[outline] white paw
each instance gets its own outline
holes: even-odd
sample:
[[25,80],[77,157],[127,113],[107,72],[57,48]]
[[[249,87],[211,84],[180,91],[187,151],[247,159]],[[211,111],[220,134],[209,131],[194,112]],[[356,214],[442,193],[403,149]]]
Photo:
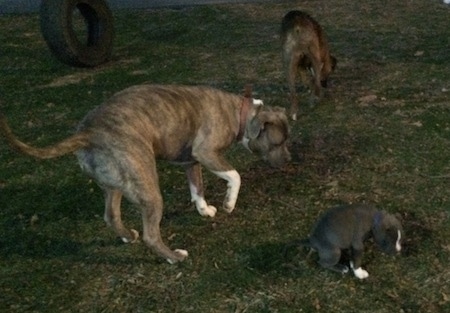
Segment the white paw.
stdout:
[[364,279],[368,277],[369,275],[369,273],[365,270],[361,268],[357,268],[359,269],[353,269],[354,274],[357,278],[362,279]]
[[200,215],[202,216],[206,216],[213,217],[216,215],[217,211],[217,210],[214,206],[208,205],[206,207],[202,207],[202,208],[198,210]]
[[175,249],[174,251],[177,253],[182,255],[183,257],[187,257],[188,255],[188,251],[183,249]]
[[214,171],[212,172],[219,177],[227,181],[227,193],[224,200],[223,207],[226,212],[231,213],[234,209],[236,204],[241,183],[241,179],[239,173],[235,170],[231,170],[225,171],[220,172]]
[[166,259],[168,263],[172,265],[180,261],[183,261],[188,255],[188,254],[187,250],[180,249],[176,249],[173,251],[177,254],[178,254],[182,256],[177,259],[178,260],[174,260],[169,258]]
[[127,238],[123,237],[121,238],[124,243],[134,243],[138,240],[139,236],[139,235],[138,231],[134,230],[135,229],[130,229],[131,234],[133,238],[131,240]]
[[295,121],[297,120],[297,113],[296,115],[295,113],[291,115],[292,120]]
[[190,184],[192,200],[190,201],[194,202],[198,212],[201,216],[205,216],[214,217],[217,211],[217,209],[213,206],[208,205],[204,198],[203,197],[198,195],[197,192],[196,187]]
[[226,198],[223,204],[223,208],[227,213],[231,213],[233,212],[235,208],[236,203],[235,199],[234,201],[227,201],[227,199]]

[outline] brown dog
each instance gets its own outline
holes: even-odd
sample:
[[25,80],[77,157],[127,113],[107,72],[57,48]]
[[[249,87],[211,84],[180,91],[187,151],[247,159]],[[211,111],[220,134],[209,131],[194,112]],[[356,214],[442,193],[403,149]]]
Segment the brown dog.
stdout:
[[[298,107],[298,103],[295,84],[297,72],[300,72],[301,78],[304,84],[309,87],[312,93],[310,103],[312,105],[322,97],[322,87],[326,88],[329,75],[334,71],[337,61],[330,53],[325,35],[320,25],[308,14],[301,11],[294,10],[287,13],[282,20],[281,31],[281,35],[284,63],[290,95],[291,108],[290,109],[290,115],[293,120],[297,120]],[[312,78],[309,77],[308,72],[311,74]]]
[[0,128],[10,145],[21,152],[39,158],[54,158],[74,151],[83,171],[95,179],[105,193],[105,220],[125,242],[137,241],[138,231],[126,229],[121,220],[120,208],[122,195],[142,210],[144,242],[158,254],[171,263],[184,260],[188,251],[178,249],[172,252],[163,242],[159,231],[163,208],[163,202],[158,183],[156,159],[164,159],[183,165],[186,171],[192,198],[200,215],[213,217],[216,213],[216,208],[207,204],[204,198],[201,164],[219,177],[228,181],[228,187],[223,206],[228,213],[234,210],[240,186],[240,176],[221,154],[235,141],[241,142],[250,150],[259,154],[273,166],[280,166],[291,159],[286,144],[289,132],[287,119],[284,109],[266,107],[257,104],[248,95],[244,97],[206,87],[142,85],[126,89],[116,94],[109,100],[89,113],[81,122],[76,134],[54,145],[43,148],[34,148],[18,140],[13,134],[4,118],[0,113]]

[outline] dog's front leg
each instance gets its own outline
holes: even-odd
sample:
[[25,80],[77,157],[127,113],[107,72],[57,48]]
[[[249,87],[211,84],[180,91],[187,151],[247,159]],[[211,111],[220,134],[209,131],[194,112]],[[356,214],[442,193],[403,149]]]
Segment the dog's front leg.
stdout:
[[289,113],[293,121],[297,119],[298,109],[298,102],[296,90],[296,78],[298,69],[299,61],[299,56],[295,55],[291,52],[285,56],[286,62],[285,68],[287,79],[289,91],[290,100],[290,104],[291,104]]
[[195,202],[196,207],[200,215],[214,217],[217,211],[217,209],[213,206],[208,205],[204,198],[203,180],[202,178],[201,165],[198,163],[191,165],[185,167],[187,177],[189,185],[191,196],[192,202]]
[[352,254],[350,264],[351,269],[352,269],[355,276],[360,279],[364,279],[368,277],[370,275],[369,274],[366,270],[362,269],[361,264],[363,252],[363,246],[361,243],[361,247],[355,248],[354,246],[352,249]]
[[310,106],[314,106],[315,104],[321,100],[322,96],[321,75],[322,67],[323,67],[323,63],[318,60],[316,60],[312,62],[313,64],[311,71],[312,70],[313,81],[312,82],[311,91]]
[[231,213],[234,209],[236,204],[241,182],[240,174],[231,166],[223,156],[216,152],[221,149],[215,148],[217,141],[201,141],[201,144],[193,146],[193,155],[196,160],[217,176],[227,181],[227,192],[224,200],[223,207],[226,212]]
[[233,169],[234,170],[222,171],[211,171],[216,175],[221,178],[227,181],[227,193],[224,201],[223,206],[226,212],[231,213],[234,209],[237,201],[238,195],[240,189],[241,179],[239,173]]

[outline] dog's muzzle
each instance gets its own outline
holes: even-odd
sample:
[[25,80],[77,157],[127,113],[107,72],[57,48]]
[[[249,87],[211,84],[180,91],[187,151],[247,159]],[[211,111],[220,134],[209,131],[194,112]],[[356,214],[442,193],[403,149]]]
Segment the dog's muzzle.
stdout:
[[280,148],[270,151],[268,155],[267,156],[266,160],[270,165],[272,167],[279,168],[283,166],[291,161],[291,156],[287,148],[285,147],[280,147]]

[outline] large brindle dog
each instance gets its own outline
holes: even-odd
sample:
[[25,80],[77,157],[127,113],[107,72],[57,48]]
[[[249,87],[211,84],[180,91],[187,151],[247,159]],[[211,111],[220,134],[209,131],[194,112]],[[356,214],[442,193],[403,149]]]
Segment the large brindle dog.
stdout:
[[334,71],[337,62],[336,58],[330,54],[327,40],[324,32],[318,22],[305,12],[294,10],[289,12],[283,17],[281,27],[281,36],[284,65],[287,77],[291,104],[290,115],[293,120],[297,120],[298,108],[298,102],[296,92],[296,81],[297,73],[299,72],[302,80],[305,85],[310,88],[311,92],[310,104],[312,105],[322,97],[322,87],[326,88],[329,75]]
[[107,102],[91,111],[81,122],[76,133],[54,145],[42,148],[35,148],[17,139],[9,127],[4,116],[0,113],[0,129],[10,145],[21,152],[42,159],[52,158],[75,152],[83,171],[96,180],[105,193],[105,220],[125,242],[135,242],[138,237],[138,232],[123,225],[121,218],[121,201],[122,195],[142,210],[143,228],[143,241],[151,248],[170,263],[181,261],[188,255],[187,251],[179,249],[173,251],[164,244],[160,232],[160,223],[163,211],[163,200],[159,189],[156,159],[164,159],[183,165],[186,171],[192,198],[200,215],[214,217],[217,209],[205,202],[202,178],[201,165],[229,183],[223,206],[227,212],[232,212],[235,207],[240,187],[240,176],[223,156],[223,152],[235,141],[240,142],[250,150],[260,155],[273,166],[280,166],[291,159],[286,144],[289,132],[288,121],[283,109],[263,106],[248,95],[241,96],[206,87],[183,86],[139,85],[124,90],[111,97]]

